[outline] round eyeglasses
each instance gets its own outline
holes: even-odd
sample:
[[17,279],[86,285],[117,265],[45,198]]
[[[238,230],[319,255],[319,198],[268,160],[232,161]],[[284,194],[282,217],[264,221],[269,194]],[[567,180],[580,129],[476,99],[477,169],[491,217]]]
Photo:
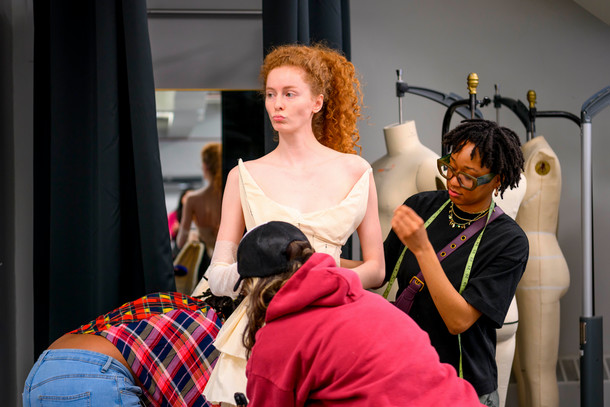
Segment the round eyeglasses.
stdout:
[[465,189],[471,191],[475,189],[479,186],[490,182],[494,178],[496,174],[492,173],[489,173],[479,177],[475,177],[461,171],[456,171],[449,163],[451,154],[449,154],[437,160],[438,171],[445,179],[449,180],[457,175],[457,179],[460,186]]

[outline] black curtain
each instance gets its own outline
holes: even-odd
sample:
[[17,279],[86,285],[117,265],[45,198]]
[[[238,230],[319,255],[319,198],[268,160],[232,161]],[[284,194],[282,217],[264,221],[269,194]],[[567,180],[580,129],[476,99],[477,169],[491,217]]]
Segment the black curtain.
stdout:
[[35,352],[40,353],[57,337],[104,312],[150,292],[175,289],[157,136],[154,85],[145,0],[121,0],[62,2],[34,1],[35,44],[34,89],[34,244]]
[[330,47],[342,51],[347,58],[351,59],[350,24],[349,0],[263,0],[262,4],[263,14],[263,51],[265,56],[272,47],[289,43],[295,43],[308,44],[323,41]]

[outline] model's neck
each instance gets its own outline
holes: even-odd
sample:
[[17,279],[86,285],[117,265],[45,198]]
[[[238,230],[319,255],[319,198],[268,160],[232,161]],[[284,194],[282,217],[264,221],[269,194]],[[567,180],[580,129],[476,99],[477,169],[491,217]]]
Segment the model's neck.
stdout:
[[312,132],[311,134],[302,135],[297,137],[279,135],[279,144],[273,152],[276,157],[280,158],[280,161],[292,165],[305,162],[310,162],[315,157],[321,157],[327,150],[315,137]]
[[399,154],[415,146],[421,145],[421,144],[418,138],[414,121],[408,121],[401,124],[392,125],[384,128],[384,133],[387,151],[389,155],[394,155]]

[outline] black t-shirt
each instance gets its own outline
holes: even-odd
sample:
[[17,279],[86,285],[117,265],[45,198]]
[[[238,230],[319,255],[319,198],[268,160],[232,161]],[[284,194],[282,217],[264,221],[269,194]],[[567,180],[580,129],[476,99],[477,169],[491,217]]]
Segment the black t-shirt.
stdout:
[[[497,368],[495,360],[496,329],[501,327],[528,259],[529,245],[526,235],[513,219],[504,213],[486,227],[475,257],[468,282],[462,294],[466,301],[483,314],[467,331],[461,334],[462,352],[463,377],[472,384],[479,395],[491,393],[497,388]],[[409,314],[430,337],[431,342],[438,352],[442,362],[451,363],[458,370],[460,353],[457,335],[450,334],[436,307],[426,286],[416,295]],[[466,263],[480,231],[440,263],[455,290],[459,290]],[[426,230],[436,253],[463,231],[450,226],[448,218],[450,206],[448,204]],[[439,209],[449,198],[447,191],[434,191],[415,194],[404,203],[413,209],[425,221]],[[398,296],[408,284],[411,278],[419,272],[420,268],[414,255],[407,249],[397,275]],[[392,229],[384,243],[387,282],[404,247]],[[454,206],[456,213],[463,217],[469,216]]]

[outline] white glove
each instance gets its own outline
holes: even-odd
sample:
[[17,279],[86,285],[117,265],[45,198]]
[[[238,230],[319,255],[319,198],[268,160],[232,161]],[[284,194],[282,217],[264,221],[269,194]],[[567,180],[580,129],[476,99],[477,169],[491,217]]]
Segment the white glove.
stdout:
[[230,241],[217,241],[215,246],[210,265],[206,271],[203,278],[199,283],[193,292],[193,296],[202,294],[207,283],[212,293],[217,296],[227,296],[235,299],[241,290],[234,291],[234,287],[239,278],[236,260],[237,245]]

